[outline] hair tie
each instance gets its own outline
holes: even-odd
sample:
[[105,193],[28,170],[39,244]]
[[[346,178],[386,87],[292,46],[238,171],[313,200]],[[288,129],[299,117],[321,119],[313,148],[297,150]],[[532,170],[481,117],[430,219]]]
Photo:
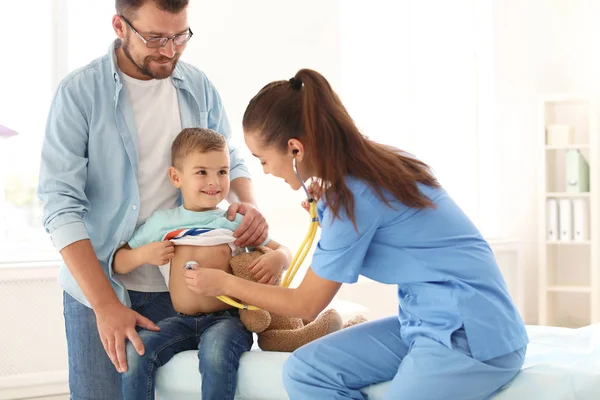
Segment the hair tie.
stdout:
[[293,77],[289,80],[291,87],[295,90],[299,90],[301,89],[303,84],[301,80],[297,78]]

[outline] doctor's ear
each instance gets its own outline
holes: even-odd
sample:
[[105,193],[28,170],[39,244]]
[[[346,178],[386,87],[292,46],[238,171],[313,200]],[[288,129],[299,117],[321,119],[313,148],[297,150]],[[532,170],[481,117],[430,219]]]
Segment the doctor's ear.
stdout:
[[294,159],[298,162],[302,162],[303,160],[304,153],[301,149],[293,148],[292,151],[292,155]]
[[291,151],[293,156],[298,158],[298,161],[302,161],[304,150],[303,143],[299,140],[295,138],[293,138],[288,140],[288,151]]

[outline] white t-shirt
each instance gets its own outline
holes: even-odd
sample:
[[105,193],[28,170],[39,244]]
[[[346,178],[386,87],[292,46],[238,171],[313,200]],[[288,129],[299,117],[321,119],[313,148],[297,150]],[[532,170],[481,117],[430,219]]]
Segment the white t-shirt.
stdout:
[[[181,124],[177,94],[171,78],[156,80],[141,81],[121,73],[134,115],[137,137],[138,161],[138,182],[140,198],[140,208],[137,225],[141,225],[155,210],[176,208],[178,205],[179,192],[171,183],[168,176],[168,169],[171,165],[171,145],[177,135],[181,130]],[[117,276],[129,290],[147,292],[160,292],[169,290],[158,268],[150,265],[145,265],[127,274]]]

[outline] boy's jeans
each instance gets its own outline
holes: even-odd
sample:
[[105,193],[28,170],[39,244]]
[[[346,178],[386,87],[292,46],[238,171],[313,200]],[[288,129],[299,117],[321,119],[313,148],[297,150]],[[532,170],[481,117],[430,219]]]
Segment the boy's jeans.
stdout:
[[[121,376],[116,370],[105,351],[99,337],[95,315],[92,309],[80,303],[64,291],[63,303],[68,353],[70,399],[77,400],[121,400]],[[168,292],[148,293],[129,291],[132,309],[156,323],[164,319],[176,315]]]
[[141,330],[140,335],[145,347],[144,356],[139,356],[132,345],[128,342],[127,351],[128,371],[122,375],[122,388],[123,398],[127,400],[138,399],[154,399],[155,378],[157,369],[166,363],[177,353],[188,350],[198,350],[199,368],[202,379],[197,382],[201,386],[202,400],[234,400],[237,382],[237,372],[241,355],[250,350],[253,342],[253,335],[242,325],[237,308],[213,313],[190,316],[182,314],[164,320],[158,323],[160,332]]

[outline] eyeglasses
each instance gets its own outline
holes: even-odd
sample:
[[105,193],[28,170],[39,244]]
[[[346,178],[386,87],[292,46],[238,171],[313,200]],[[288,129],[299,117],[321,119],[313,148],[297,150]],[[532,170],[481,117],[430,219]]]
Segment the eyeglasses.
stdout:
[[187,32],[176,34],[171,37],[152,37],[147,39],[138,32],[124,16],[120,15],[120,17],[132,30],[144,43],[148,48],[160,48],[166,46],[169,41],[172,40],[175,46],[179,46],[185,44],[190,40],[193,35],[192,31],[189,27]]

